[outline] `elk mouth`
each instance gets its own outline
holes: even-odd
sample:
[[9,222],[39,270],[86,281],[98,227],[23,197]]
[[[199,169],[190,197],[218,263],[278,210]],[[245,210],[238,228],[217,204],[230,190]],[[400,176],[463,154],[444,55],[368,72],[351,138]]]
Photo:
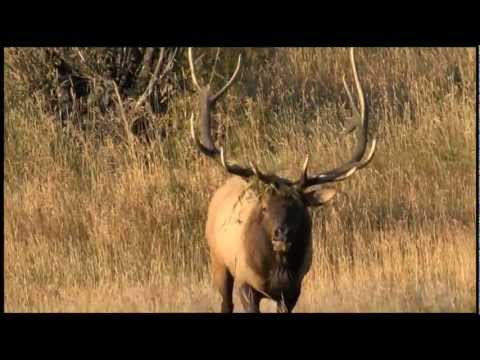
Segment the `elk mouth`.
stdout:
[[[293,281],[294,277],[286,262],[286,256],[282,255],[283,258],[281,262],[275,261],[275,265],[271,270],[269,276],[269,282],[271,291],[280,290],[284,289],[289,288]],[[276,258],[279,254],[276,254]]]

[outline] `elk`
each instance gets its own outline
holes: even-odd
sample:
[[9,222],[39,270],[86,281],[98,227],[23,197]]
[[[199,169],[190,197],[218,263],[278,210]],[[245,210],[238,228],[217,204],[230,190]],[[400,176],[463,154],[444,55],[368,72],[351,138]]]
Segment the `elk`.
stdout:
[[[196,76],[191,48],[188,48],[188,57],[193,83],[198,92],[200,112],[200,139],[195,134],[193,113],[190,119],[192,137],[201,153],[219,162],[231,176],[214,194],[210,202],[205,230],[210,254],[213,282],[222,297],[221,312],[233,313],[233,302],[232,297],[234,282],[238,285],[241,302],[246,312],[260,312],[260,301],[266,297],[277,303],[277,312],[292,312],[300,295],[303,278],[309,271],[312,261],[312,222],[309,208],[321,206],[331,201],[336,194],[336,189],[327,187],[310,190],[313,186],[336,182],[347,179],[370,163],[375,151],[376,139],[372,140],[368,154],[367,150],[369,114],[361,84],[358,77],[353,48],[350,49],[350,57],[360,108],[356,106],[344,77],[343,81],[354,116],[346,134],[357,128],[357,143],[352,158],[340,166],[328,171],[312,174],[308,172],[309,156],[307,155],[300,177],[294,181],[271,173],[264,173],[251,161],[247,167],[227,161],[223,146],[219,150],[214,144],[211,131],[211,112],[215,105],[237,78],[241,64],[240,54],[234,73],[221,90],[214,94],[210,91],[210,85],[200,86]],[[266,189],[260,192],[251,186],[253,178]]]

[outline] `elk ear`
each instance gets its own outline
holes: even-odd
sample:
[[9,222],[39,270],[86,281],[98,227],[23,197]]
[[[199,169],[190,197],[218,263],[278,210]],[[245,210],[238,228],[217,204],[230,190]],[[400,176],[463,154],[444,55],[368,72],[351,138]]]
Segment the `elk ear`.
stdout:
[[333,199],[337,192],[335,189],[329,188],[325,188],[304,193],[304,199],[306,206],[314,207],[323,205],[327,203]]

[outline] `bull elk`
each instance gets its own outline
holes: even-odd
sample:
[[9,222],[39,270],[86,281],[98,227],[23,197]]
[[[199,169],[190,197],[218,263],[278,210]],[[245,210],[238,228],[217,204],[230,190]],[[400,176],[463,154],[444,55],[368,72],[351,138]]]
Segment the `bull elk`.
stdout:
[[[201,138],[195,137],[193,114],[190,119],[192,136],[201,153],[218,161],[232,177],[214,193],[209,206],[206,227],[206,236],[210,252],[214,286],[218,289],[222,298],[221,312],[233,312],[232,296],[234,280],[239,287],[240,299],[246,312],[260,312],[260,300],[268,298],[277,302],[277,312],[291,312],[297,303],[301,290],[302,280],[309,270],[312,262],[312,221],[308,208],[324,205],[334,198],[336,190],[332,188],[308,189],[314,186],[345,180],[370,163],[375,150],[376,140],[372,140],[370,151],[366,153],[368,136],[368,111],[361,84],[358,78],[353,49],[350,49],[350,59],[360,106],[358,111],[344,77],[343,81],[353,113],[353,125],[347,132],[357,129],[358,138],[354,154],[348,162],[331,170],[315,174],[308,174],[309,158],[307,154],[301,175],[297,180],[290,180],[271,173],[264,173],[251,161],[247,167],[232,163],[227,160],[223,147],[218,150],[212,139],[210,114],[216,103],[234,82],[240,70],[241,55],[233,75],[218,93],[212,94],[209,85],[200,86],[196,76],[191,48],[188,48],[188,57],[193,83],[199,94]],[[254,178],[265,184],[265,191],[258,192],[251,187],[248,181]]]

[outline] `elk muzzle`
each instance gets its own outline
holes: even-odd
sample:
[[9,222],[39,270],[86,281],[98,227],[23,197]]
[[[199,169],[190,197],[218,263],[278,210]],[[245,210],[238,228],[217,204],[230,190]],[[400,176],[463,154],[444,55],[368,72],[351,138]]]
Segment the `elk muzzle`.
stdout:
[[288,228],[286,227],[278,227],[274,232],[272,240],[272,247],[278,264],[282,266],[287,266],[287,254],[291,247],[291,243],[287,240]]
[[289,250],[291,246],[291,245],[290,241],[289,243],[287,237],[289,231],[288,227],[284,226],[285,227],[280,227],[275,230],[273,235],[272,242],[274,252],[285,253]]

